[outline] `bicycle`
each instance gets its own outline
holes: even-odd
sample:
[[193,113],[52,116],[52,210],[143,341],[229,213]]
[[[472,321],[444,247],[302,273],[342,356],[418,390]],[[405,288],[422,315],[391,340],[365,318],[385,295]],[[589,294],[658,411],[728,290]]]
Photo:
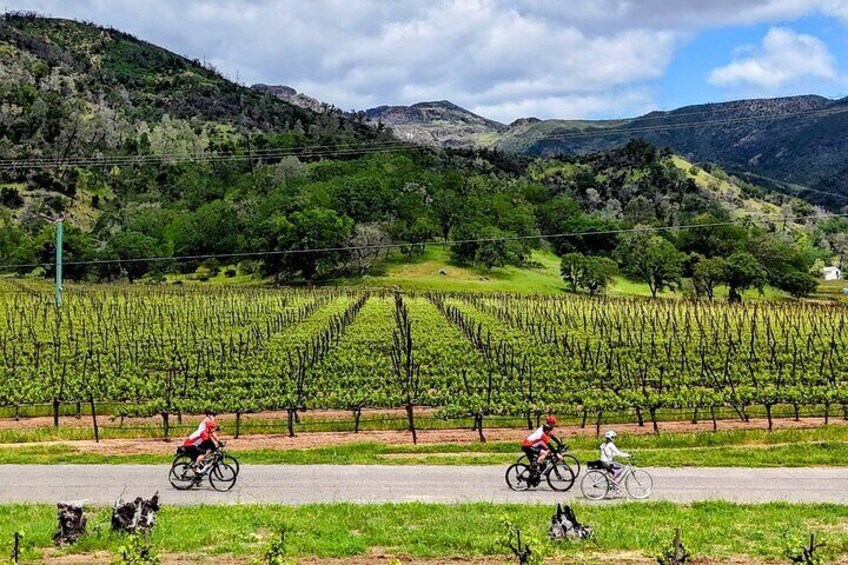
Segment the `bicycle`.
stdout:
[[[211,461],[205,463],[204,471],[200,473],[193,469],[191,459],[184,454],[178,453],[173,462],[169,474],[169,483],[178,490],[187,490],[200,485],[207,476],[213,489],[222,492],[226,492],[232,489],[237,481],[238,473],[237,460],[232,456],[226,453],[221,445],[211,453]],[[224,461],[235,461],[236,467]]]
[[[191,457],[184,452],[182,447],[179,447],[172,462],[172,468],[178,464],[184,462],[190,465],[193,464]],[[233,456],[226,452],[223,452],[223,462],[233,467],[237,476],[240,471],[240,465],[237,459]],[[223,448],[224,444],[223,443],[218,447]]]
[[528,464],[517,462],[508,468],[505,475],[506,482],[510,489],[516,491],[524,491],[540,486],[543,476],[552,490],[559,492],[565,492],[571,489],[575,483],[576,477],[571,467],[563,461],[564,456],[562,452],[564,446],[551,450],[550,455],[546,458],[538,472],[534,473],[532,466]]
[[592,461],[587,464],[588,470],[581,481],[581,491],[588,500],[602,500],[612,491],[621,492],[620,484],[624,483],[624,489],[630,497],[639,500],[648,498],[653,491],[653,479],[647,471],[634,468],[632,460],[625,465],[618,482],[614,481],[611,472],[599,461]]
[[[582,469],[580,461],[573,455],[569,453],[567,453],[569,446],[565,444],[561,444],[556,448],[560,453],[562,461],[572,469],[575,479],[580,475]],[[526,454],[522,454],[517,460],[516,463],[527,465],[531,464]]]

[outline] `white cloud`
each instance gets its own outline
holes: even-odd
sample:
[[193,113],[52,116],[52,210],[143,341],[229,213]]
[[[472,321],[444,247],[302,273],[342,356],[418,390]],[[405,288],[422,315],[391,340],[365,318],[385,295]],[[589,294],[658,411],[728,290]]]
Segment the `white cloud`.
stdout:
[[745,49],[746,56],[735,60],[726,66],[715,69],[709,75],[709,82],[718,86],[750,85],[771,92],[800,79],[811,77],[834,80],[837,76],[835,60],[823,42],[811,35],[798,34],[789,29],[774,27],[765,36],[760,47],[752,50]]
[[[510,121],[526,112],[542,117],[577,117],[618,115],[642,107],[642,100],[665,72],[677,49],[697,32],[713,27],[782,22],[819,11],[848,20],[848,0],[568,0],[195,0],[6,0],[10,9],[33,9],[57,16],[78,18],[116,27],[190,57],[211,61],[229,76],[245,82],[284,83],[342,108],[365,108],[381,104],[407,104],[429,99],[448,99],[465,107],[490,109],[500,120]],[[632,92],[632,105],[622,107],[618,100],[629,100]]]
[[585,26],[597,26],[603,29],[614,27],[618,29],[649,29],[702,30],[706,28],[731,25],[745,25],[786,21],[816,12],[841,9],[848,5],[848,0],[692,0],[688,1],[674,0],[569,0],[567,10],[563,9],[563,0],[536,0],[532,2],[519,2],[527,11],[560,21],[565,20]]
[[516,116],[529,117],[566,117],[570,119],[588,119],[604,113],[611,108],[616,108],[617,116],[622,117],[641,115],[656,109],[649,92],[639,89],[600,94],[570,95],[513,99],[498,103],[473,106],[469,109],[477,114],[506,123],[516,120]]
[[844,22],[848,23],[848,0],[828,0],[825,2],[824,11],[825,13],[842,19]]

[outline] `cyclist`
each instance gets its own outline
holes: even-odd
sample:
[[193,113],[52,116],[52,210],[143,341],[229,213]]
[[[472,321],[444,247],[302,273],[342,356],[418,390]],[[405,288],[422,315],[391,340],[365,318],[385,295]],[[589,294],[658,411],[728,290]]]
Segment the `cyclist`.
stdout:
[[606,470],[611,473],[613,482],[617,485],[623,468],[621,464],[615,462],[615,457],[632,458],[631,454],[623,452],[617,448],[614,442],[618,434],[613,430],[605,432],[605,438],[604,442],[600,447],[600,461]]
[[534,431],[523,440],[522,445],[522,449],[527,456],[531,464],[531,468],[534,475],[538,475],[540,466],[544,461],[551,451],[550,447],[550,443],[552,439],[558,443],[560,442],[553,435],[553,430],[557,422],[555,417],[551,415],[547,417],[545,423]]
[[219,426],[216,421],[214,412],[207,410],[204,418],[199,425],[196,431],[191,434],[183,443],[184,450],[193,460],[192,468],[196,473],[201,474],[205,471],[204,460],[211,451],[216,449],[216,444],[223,445],[218,436],[218,432]]

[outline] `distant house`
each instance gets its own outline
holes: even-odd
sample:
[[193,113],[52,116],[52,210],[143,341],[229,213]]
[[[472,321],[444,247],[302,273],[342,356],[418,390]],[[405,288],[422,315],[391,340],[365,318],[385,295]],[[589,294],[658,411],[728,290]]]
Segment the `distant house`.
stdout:
[[822,268],[822,275],[824,279],[828,281],[841,280],[843,276],[841,269],[837,267],[830,266]]

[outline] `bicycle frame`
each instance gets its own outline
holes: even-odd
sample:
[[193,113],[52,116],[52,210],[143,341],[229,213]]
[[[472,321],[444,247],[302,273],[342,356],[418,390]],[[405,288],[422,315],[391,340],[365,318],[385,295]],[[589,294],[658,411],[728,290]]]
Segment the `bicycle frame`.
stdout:
[[614,484],[621,484],[626,478],[628,476],[633,474],[633,467],[632,463],[627,463],[622,465],[622,471],[617,481],[614,480],[614,472],[609,470],[605,470],[605,473],[611,485]]
[[624,484],[626,479],[630,476],[635,476],[634,467],[632,463],[629,462],[622,465],[622,471],[617,480],[614,479],[614,473],[606,469],[604,475],[607,481],[609,488],[621,488]]

